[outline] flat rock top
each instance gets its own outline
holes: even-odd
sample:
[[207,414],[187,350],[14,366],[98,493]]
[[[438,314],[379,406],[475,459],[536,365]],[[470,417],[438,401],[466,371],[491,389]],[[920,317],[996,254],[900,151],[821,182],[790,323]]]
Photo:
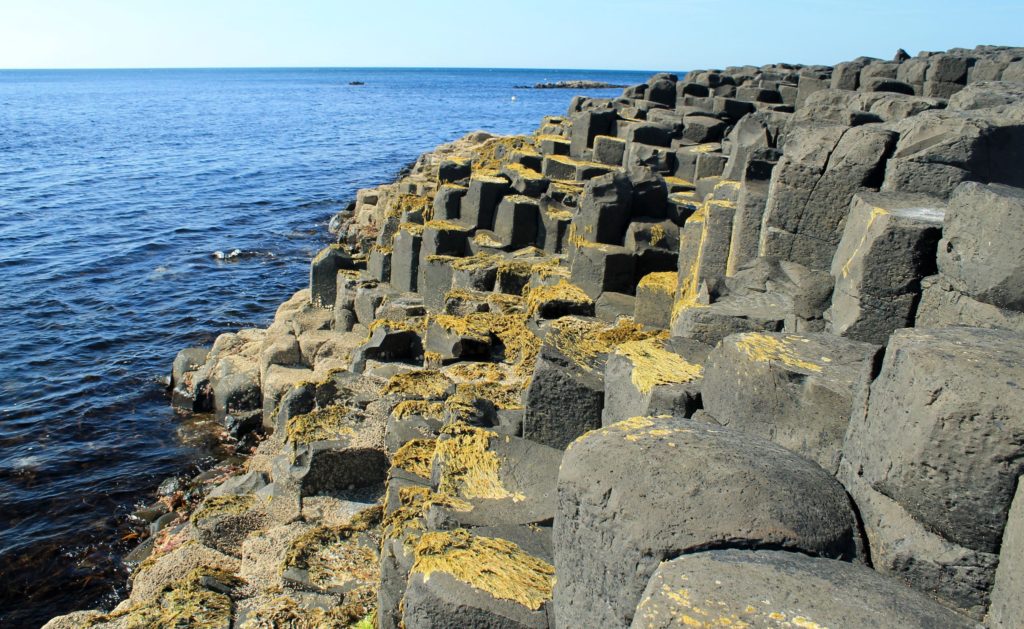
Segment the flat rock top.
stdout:
[[662,564],[649,583],[632,624],[635,629],[686,626],[823,627],[972,627],[972,623],[917,592],[866,567],[829,559],[813,558],[802,554],[776,551],[720,550],[687,555]]
[[968,369],[982,365],[987,369],[1001,369],[1003,374],[1019,373],[1024,362],[1024,342],[1019,334],[1010,331],[995,329],[962,327],[956,326],[947,328],[929,329],[909,328],[898,330],[893,334],[888,351],[909,351],[935,356],[943,356],[963,368]]

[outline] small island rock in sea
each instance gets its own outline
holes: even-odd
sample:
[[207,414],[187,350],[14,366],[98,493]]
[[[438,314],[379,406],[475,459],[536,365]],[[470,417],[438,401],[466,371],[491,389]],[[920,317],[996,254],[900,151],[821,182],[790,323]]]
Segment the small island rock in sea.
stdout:
[[600,81],[584,80],[561,80],[563,81],[537,83],[533,85],[516,85],[514,89],[596,89],[623,88],[627,86]]
[[363,191],[337,222],[337,242],[312,259],[308,285],[280,307],[271,327],[221,335],[211,348],[184,349],[173,363],[173,404],[189,412],[214,412],[232,431],[267,434],[244,468],[215,487],[192,513],[180,514],[150,539],[132,578],[131,596],[111,612],[84,611],[53,619],[47,627],[203,626],[608,628],[690,626],[859,627],[1014,627],[1024,616],[1024,335],[1024,49],[980,47],[885,60],[861,58],[832,67],[775,65],[657,75],[611,99],[575,98],[566,115],[546,118],[532,136],[496,137],[477,132],[425,155],[396,182]]

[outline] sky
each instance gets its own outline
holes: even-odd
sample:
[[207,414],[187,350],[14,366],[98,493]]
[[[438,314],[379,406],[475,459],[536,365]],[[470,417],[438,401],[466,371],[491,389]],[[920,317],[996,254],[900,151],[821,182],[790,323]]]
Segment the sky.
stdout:
[[988,44],[1024,46],[1024,0],[860,0],[843,2],[830,0],[519,0],[512,2],[469,0],[374,0],[0,0],[0,68],[310,67],[479,67],[680,70],[778,62],[831,64],[863,55],[889,59],[900,46],[911,53]]

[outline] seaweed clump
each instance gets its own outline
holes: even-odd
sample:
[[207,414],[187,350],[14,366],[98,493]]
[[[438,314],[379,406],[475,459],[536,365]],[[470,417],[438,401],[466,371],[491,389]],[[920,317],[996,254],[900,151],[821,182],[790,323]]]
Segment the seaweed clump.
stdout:
[[391,412],[392,416],[397,419],[402,419],[416,415],[429,419],[443,419],[444,411],[444,403],[440,402],[424,400],[406,400],[397,404]]
[[552,597],[555,576],[554,567],[542,560],[526,553],[515,543],[505,540],[473,535],[462,528],[453,531],[424,533],[415,547],[412,571],[428,579],[432,573],[444,573],[500,599],[512,601],[536,611]]
[[668,294],[674,296],[678,282],[678,273],[673,271],[668,272],[657,272],[646,275],[639,281],[638,288],[643,288]]
[[191,516],[191,522],[195,523],[208,518],[243,514],[253,508],[256,500],[253,495],[226,495],[222,496],[207,497],[200,506]]
[[[407,533],[414,533],[421,532],[424,527],[421,519],[426,503],[431,494],[428,487],[414,486],[404,487],[398,490],[398,499],[400,506],[385,515],[382,524],[381,535],[383,540],[400,538]],[[389,492],[393,489],[389,487]]]
[[124,629],[178,628],[215,629],[230,626],[233,608],[232,599],[221,590],[238,587],[244,583],[232,574],[215,569],[202,567],[194,570],[185,577],[166,586],[156,600],[132,606],[106,614],[96,616],[87,621],[86,628],[110,622],[116,622],[118,627]]
[[566,281],[562,278],[557,284],[549,286],[541,286],[531,289],[526,297],[527,303],[527,314],[531,316],[542,312],[545,307],[554,302],[569,306],[583,307],[593,305],[593,300],[579,287]]
[[417,370],[395,375],[390,378],[383,391],[384,395],[393,394],[399,394],[411,396],[424,400],[437,400],[445,397],[452,382],[447,376],[435,370]]
[[436,443],[436,439],[412,439],[398,449],[392,457],[391,463],[395,467],[399,468],[423,478],[429,478],[431,474],[431,461],[433,457]]
[[306,571],[310,584],[321,589],[343,588],[345,592],[343,605],[335,608],[340,618],[349,625],[358,621],[373,611],[375,605],[378,573],[377,538],[374,531],[381,522],[382,510],[379,505],[359,512],[348,524],[337,526],[320,526],[308,531],[294,540],[289,549],[282,568],[295,568]]
[[598,322],[589,321],[573,317],[564,317],[552,323],[552,328],[547,339],[556,349],[582,369],[592,371],[600,367],[598,358],[609,353],[622,344],[637,341],[641,341],[665,333],[647,329],[628,318],[620,318],[616,324],[610,327]]
[[492,138],[486,141],[474,149],[472,156],[472,167],[474,174],[489,175],[494,175],[498,173],[503,163],[515,151],[536,154],[534,140],[526,136],[507,136]]
[[703,376],[703,366],[689,362],[677,354],[668,351],[663,348],[663,340],[657,336],[645,340],[624,343],[617,348],[616,353],[626,356],[633,364],[631,379],[634,386],[642,393],[649,393],[655,386],[690,382]]
[[434,458],[441,471],[438,486],[438,493],[465,499],[489,499],[498,500],[511,498],[514,502],[524,500],[524,495],[510,492],[504,485],[499,474],[500,462],[496,453],[489,448],[491,439],[497,437],[496,433],[481,428],[460,424],[450,424],[444,428],[443,433],[446,437],[438,440]]
[[375,611],[352,624],[352,613],[343,605],[326,610],[319,608],[308,609],[300,606],[293,597],[282,595],[262,603],[251,613],[245,623],[241,624],[240,629],[345,629],[350,627],[370,629],[375,626]]
[[342,405],[337,405],[319,409],[290,418],[286,424],[287,441],[300,444],[318,441],[332,440],[355,435],[355,428],[362,419],[360,411],[354,408]]

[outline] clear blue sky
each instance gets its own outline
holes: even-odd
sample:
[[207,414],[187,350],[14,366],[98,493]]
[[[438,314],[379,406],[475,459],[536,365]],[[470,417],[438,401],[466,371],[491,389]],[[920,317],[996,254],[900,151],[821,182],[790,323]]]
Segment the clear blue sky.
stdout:
[[640,69],[686,69],[778,61],[831,64],[863,54],[889,59],[899,46],[911,52],[988,44],[1024,45],[1024,0],[856,0],[845,2],[826,0],[522,0],[507,2],[476,0],[377,1],[317,0],[0,0],[0,68],[217,67],[316,66],[424,66]]

